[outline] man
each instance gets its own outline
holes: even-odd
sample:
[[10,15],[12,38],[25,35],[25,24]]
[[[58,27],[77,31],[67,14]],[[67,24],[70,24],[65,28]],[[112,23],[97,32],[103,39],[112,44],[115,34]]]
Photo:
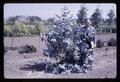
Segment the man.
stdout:
[[[92,51],[94,51],[92,49],[96,47],[95,40],[95,29],[92,25],[91,27],[91,23],[89,19],[85,19],[84,23],[86,24],[84,26],[80,28],[80,33],[81,31],[84,36],[84,41],[86,41],[86,42],[89,46],[89,50]],[[84,62],[83,66],[84,64],[85,68],[88,68],[83,71],[87,72],[89,70],[91,70],[94,65],[93,62],[94,58],[94,54],[89,54],[91,55],[84,54],[86,55],[82,55],[86,58],[82,61]]]
[[90,47],[91,48],[95,48],[96,47],[95,38],[95,29],[92,25],[91,27],[91,23],[89,19],[85,19],[85,23],[84,21],[85,24],[80,30],[88,37],[89,41],[87,41]]

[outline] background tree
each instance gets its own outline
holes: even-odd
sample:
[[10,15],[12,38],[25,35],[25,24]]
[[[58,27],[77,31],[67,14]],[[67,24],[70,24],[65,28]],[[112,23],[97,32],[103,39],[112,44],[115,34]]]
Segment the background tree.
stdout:
[[41,22],[41,18],[37,16],[29,16],[28,18],[30,22],[30,24],[35,24],[39,22],[40,20]]
[[92,24],[95,28],[97,28],[99,27],[99,25],[103,19],[102,17],[101,10],[98,8],[96,8],[95,12],[92,14],[90,20],[91,18]]
[[45,32],[45,26],[43,21],[41,21],[36,25],[37,33],[37,34],[41,34],[40,33],[44,34]]
[[[14,33],[17,37],[19,35],[23,35],[22,36],[26,34],[25,25],[25,24],[18,21],[15,21],[14,32]],[[18,35],[16,35],[16,34],[17,34]]]
[[107,15],[109,17],[108,20],[108,25],[112,25],[114,23],[115,15],[113,10],[111,9]]
[[47,20],[47,24],[53,25],[55,21],[55,19],[53,18],[48,18]]
[[17,19],[18,21],[19,16],[15,16],[13,17],[9,17],[7,21],[8,24],[13,25],[14,24]]
[[10,26],[6,25],[8,26],[4,25],[4,36],[11,36],[12,32],[11,26],[9,25]]
[[84,23],[84,21],[87,17],[87,8],[85,6],[81,6],[81,9],[78,11],[77,18],[78,16],[77,21],[78,26],[79,25],[83,25]]

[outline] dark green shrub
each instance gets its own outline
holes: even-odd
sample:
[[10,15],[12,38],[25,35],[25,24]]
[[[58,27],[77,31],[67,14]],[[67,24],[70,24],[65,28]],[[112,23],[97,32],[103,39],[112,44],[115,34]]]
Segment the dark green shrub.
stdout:
[[112,38],[108,40],[107,43],[108,46],[116,46],[116,40],[113,38]]
[[96,41],[96,47],[99,48],[104,47],[104,42],[99,39],[99,40]]
[[25,46],[21,46],[18,51],[18,52],[22,54],[25,53],[35,53],[37,51],[36,47],[35,47],[32,45],[28,45],[26,44]]
[[116,33],[116,28],[112,28],[112,33]]

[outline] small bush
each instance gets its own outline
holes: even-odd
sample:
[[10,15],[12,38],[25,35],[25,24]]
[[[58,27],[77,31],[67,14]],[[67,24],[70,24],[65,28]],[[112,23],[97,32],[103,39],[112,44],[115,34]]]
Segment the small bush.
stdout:
[[98,48],[104,47],[104,42],[99,39],[98,41],[97,39],[96,46]]
[[112,38],[108,40],[107,45],[110,46],[116,46],[116,40],[113,38]]
[[26,44],[25,46],[21,46],[19,50],[17,51],[22,54],[25,53],[35,53],[37,51],[36,47],[35,47],[32,45],[28,45]]

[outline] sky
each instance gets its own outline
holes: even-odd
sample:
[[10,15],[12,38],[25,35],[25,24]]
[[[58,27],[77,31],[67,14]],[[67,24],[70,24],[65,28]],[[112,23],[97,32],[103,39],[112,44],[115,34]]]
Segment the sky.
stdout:
[[8,3],[4,5],[4,18],[7,18],[11,16],[21,15],[26,16],[39,16],[41,18],[46,20],[47,19],[50,17],[55,17],[55,14],[59,14],[61,13],[61,9],[64,8],[65,5],[70,11],[70,12],[74,17],[75,19],[77,16],[78,10],[80,9],[81,5],[83,5],[88,9],[87,13],[88,15],[87,17],[89,18],[95,10],[97,7],[101,9],[102,11],[102,16],[103,18],[107,18],[107,14],[111,8],[112,9],[113,9],[116,17],[116,4],[101,3],[97,4],[98,3],[94,4],[96,3],[92,4],[85,3],[87,4],[81,3],[58,3],[60,4],[56,3],[36,3],[32,4],[28,3],[21,3],[23,4],[13,3],[15,4],[9,3],[8,5]]

